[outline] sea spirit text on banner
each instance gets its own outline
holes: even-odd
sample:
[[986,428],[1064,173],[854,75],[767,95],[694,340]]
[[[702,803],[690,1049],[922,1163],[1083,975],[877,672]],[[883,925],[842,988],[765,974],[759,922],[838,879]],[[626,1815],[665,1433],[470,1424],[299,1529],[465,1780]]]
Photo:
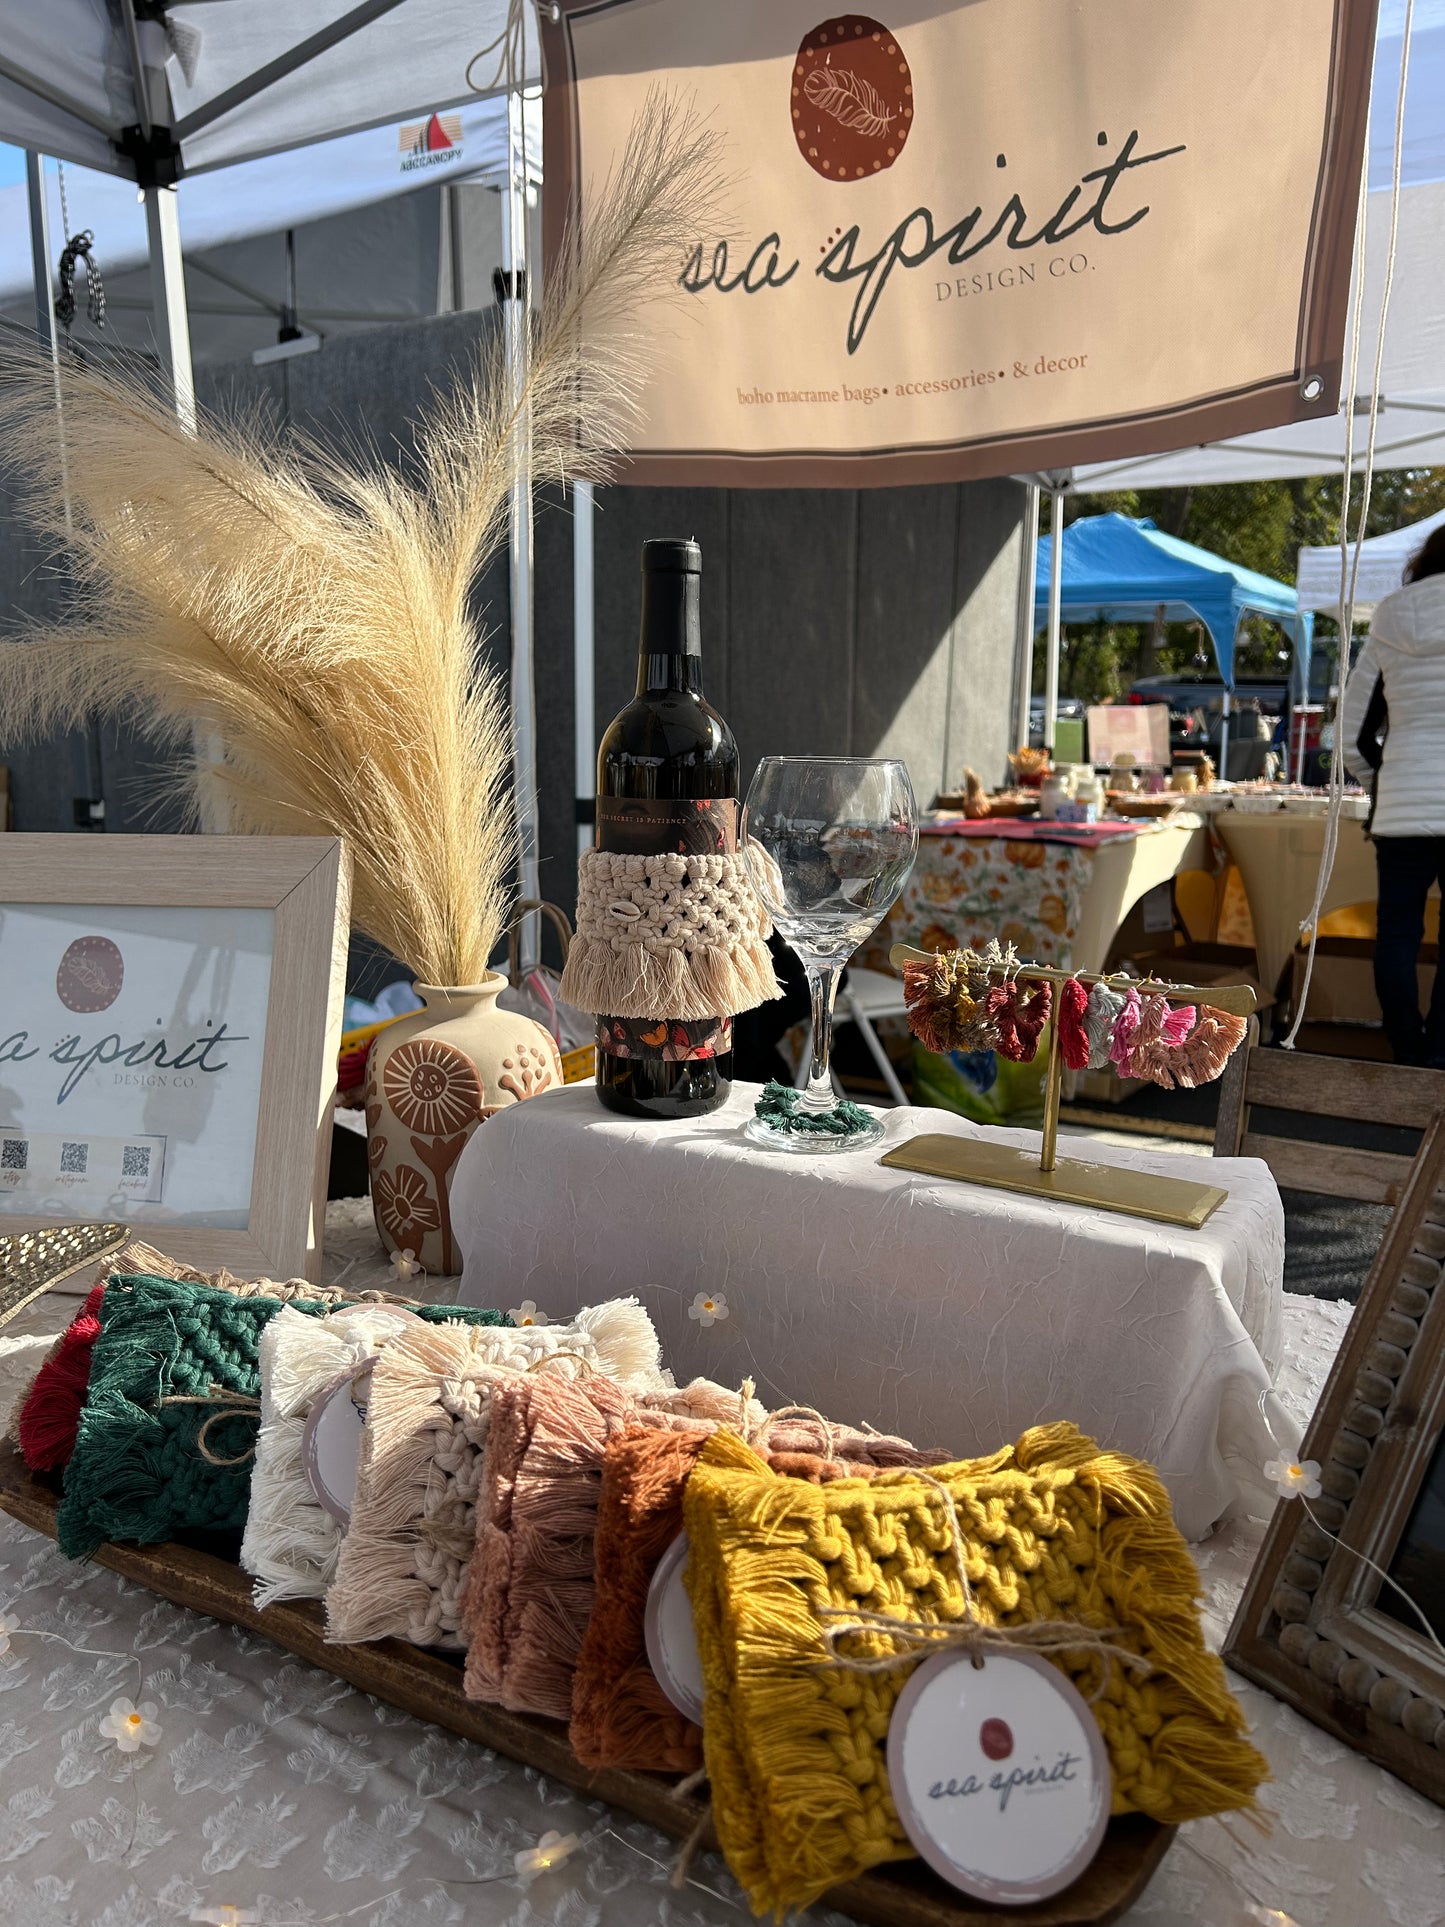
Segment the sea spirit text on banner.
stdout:
[[1198,0],[1184,8],[1143,0],[888,1],[881,13],[834,13],[810,0],[562,0],[553,21],[544,10],[547,241],[553,258],[623,147],[635,113],[660,75],[728,139],[729,234],[701,236],[677,272],[694,302],[660,352],[627,479],[639,482],[846,485],[969,478],[1176,447],[1335,410],[1372,46],[1372,0]]

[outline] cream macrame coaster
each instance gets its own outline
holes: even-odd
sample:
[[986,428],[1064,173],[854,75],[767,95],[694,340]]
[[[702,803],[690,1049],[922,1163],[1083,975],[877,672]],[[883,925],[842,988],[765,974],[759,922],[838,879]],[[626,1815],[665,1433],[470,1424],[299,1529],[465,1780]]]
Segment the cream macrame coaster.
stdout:
[[255,1604],[262,1607],[290,1598],[322,1598],[334,1574],[343,1534],[342,1525],[318,1501],[303,1463],[303,1441],[308,1417],[318,1395],[345,1372],[374,1357],[397,1332],[396,1314],[382,1306],[357,1306],[322,1319],[304,1316],[287,1306],[269,1324],[260,1341],[261,1413],[247,1522],[241,1549],[241,1567],[253,1576]]
[[514,1329],[444,1327],[400,1333],[379,1355],[371,1379],[366,1430],[351,1519],[326,1601],[327,1641],[340,1644],[397,1636],[423,1646],[460,1647],[463,1595],[476,1537],[476,1507],[494,1387],[499,1379],[541,1368],[568,1378],[600,1373],[637,1392],[665,1390],[656,1332],[641,1305],[631,1297],[585,1309],[572,1324]]

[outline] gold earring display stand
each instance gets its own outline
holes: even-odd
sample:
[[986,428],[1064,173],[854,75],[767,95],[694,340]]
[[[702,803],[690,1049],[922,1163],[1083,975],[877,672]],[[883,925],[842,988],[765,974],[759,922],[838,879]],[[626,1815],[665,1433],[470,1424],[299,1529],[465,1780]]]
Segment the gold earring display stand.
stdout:
[[[1030,1152],[988,1140],[929,1133],[913,1137],[882,1156],[882,1164],[930,1176],[958,1180],[1073,1204],[1078,1204],[1186,1228],[1200,1228],[1229,1195],[1223,1188],[1084,1160],[1057,1158],[1058,1120],[1064,1068],[1056,1013],[1050,1024],[1041,1153],[1036,1160]],[[1256,997],[1248,985],[1201,989],[1077,972],[1081,983],[1153,990],[1180,1004],[1202,1003],[1244,1018],[1253,1013]],[[993,970],[990,975],[1063,984],[1074,972],[1027,964],[1015,971]],[[893,946],[889,958],[899,971],[906,962],[931,962],[933,954],[900,944]]]

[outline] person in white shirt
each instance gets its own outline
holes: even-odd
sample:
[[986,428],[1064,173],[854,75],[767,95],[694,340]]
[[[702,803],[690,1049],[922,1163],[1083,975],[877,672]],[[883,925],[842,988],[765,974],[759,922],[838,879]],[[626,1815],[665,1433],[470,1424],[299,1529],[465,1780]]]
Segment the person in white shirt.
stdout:
[[1397,1062],[1445,1068],[1445,971],[1437,972],[1428,1015],[1420,1012],[1417,971],[1427,895],[1437,881],[1445,885],[1445,526],[1434,531],[1406,569],[1406,584],[1378,604],[1367,640],[1348,683],[1340,721],[1346,767],[1374,793],[1367,830],[1376,845],[1378,901],[1374,978],[1386,1034]]

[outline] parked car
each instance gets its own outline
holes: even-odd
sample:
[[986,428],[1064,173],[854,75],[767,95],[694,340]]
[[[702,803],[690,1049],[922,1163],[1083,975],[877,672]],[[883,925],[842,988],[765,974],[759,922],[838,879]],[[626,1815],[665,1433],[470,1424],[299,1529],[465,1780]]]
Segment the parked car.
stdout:
[[[1045,699],[1040,696],[1032,696],[1030,704],[1029,744],[1033,747],[1042,747],[1044,742],[1044,725]],[[1084,721],[1086,705],[1081,699],[1060,697],[1057,706],[1057,715],[1060,720],[1071,720]]]

